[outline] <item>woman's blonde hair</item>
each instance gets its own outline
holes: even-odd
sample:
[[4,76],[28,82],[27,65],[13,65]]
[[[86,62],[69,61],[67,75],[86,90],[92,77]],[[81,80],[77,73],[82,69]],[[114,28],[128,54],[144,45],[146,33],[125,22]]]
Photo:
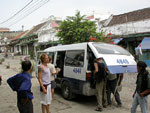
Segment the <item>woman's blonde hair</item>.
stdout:
[[45,53],[43,53],[40,58],[41,62],[43,63],[46,56],[49,56]]

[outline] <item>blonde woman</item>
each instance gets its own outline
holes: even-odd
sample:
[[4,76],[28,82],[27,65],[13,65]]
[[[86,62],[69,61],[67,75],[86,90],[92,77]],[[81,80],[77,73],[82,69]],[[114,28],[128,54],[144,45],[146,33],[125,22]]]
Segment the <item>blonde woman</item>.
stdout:
[[46,110],[46,113],[50,113],[49,108],[49,107],[51,103],[52,98],[51,95],[51,81],[50,76],[51,78],[51,73],[47,65],[48,61],[49,63],[49,58],[47,54],[43,53],[40,58],[40,59],[42,63],[39,68],[38,74],[38,78],[41,88],[41,103],[40,101],[42,109],[42,113],[45,113]]

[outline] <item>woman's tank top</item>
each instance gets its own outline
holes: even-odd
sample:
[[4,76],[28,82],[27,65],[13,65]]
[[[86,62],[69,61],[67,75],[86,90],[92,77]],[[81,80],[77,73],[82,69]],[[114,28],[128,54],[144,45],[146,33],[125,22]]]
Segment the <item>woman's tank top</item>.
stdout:
[[49,84],[50,84],[51,78],[50,80],[51,75],[50,70],[49,68],[43,65],[40,66],[42,67],[44,71],[42,73],[42,82],[44,85]]

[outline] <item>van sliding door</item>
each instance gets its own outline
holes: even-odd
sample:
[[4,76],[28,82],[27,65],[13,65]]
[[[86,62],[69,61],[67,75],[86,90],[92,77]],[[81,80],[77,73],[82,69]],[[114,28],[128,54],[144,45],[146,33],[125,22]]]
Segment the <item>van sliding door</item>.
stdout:
[[80,80],[85,80],[86,73],[85,73],[86,71],[86,67],[85,69],[86,64],[85,60],[86,56],[85,58],[86,53],[84,52],[87,52],[83,49],[81,50],[68,50],[66,53],[65,63],[64,70],[64,76],[66,77],[75,79]]

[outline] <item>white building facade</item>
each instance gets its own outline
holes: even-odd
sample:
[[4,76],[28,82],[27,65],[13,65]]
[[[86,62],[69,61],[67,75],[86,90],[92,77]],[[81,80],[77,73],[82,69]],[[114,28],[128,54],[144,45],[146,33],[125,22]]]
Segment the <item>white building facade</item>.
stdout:
[[57,18],[52,16],[52,17],[48,19],[45,25],[40,28],[37,32],[38,36],[38,41],[39,45],[41,43],[53,42],[51,43],[58,41],[59,39],[56,35],[58,31],[56,28],[56,27],[60,26],[58,24],[63,20],[61,18]]

